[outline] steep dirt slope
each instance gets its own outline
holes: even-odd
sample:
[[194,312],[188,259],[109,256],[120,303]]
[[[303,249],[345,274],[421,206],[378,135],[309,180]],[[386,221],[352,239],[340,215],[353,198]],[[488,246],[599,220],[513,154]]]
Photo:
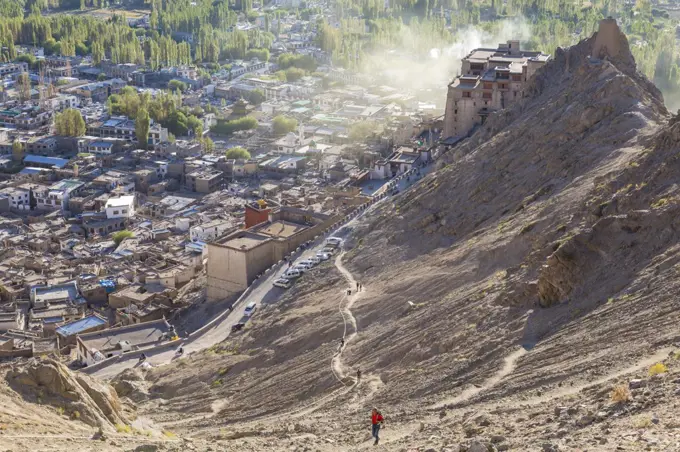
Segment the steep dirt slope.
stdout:
[[[675,412],[663,400],[675,390],[670,380],[657,381],[647,395],[641,390],[637,407],[607,405],[610,387],[630,374],[645,375],[649,366],[665,358],[678,338],[678,225],[680,124],[668,115],[658,90],[637,72],[626,39],[611,22],[605,21],[598,34],[569,49],[560,49],[528,87],[524,100],[490,117],[480,131],[441,160],[439,169],[410,191],[390,200],[369,220],[358,225],[347,242],[346,268],[368,289],[351,307],[358,333],[343,351],[342,361],[348,370],[363,369],[362,382],[352,387],[335,380],[330,365],[343,324],[338,308],[346,282],[334,268],[322,269],[289,292],[281,303],[263,308],[252,328],[216,349],[150,373],[150,400],[144,408],[155,420],[198,436],[211,435],[237,450],[291,449],[355,450],[370,446],[365,435],[367,410],[378,404],[390,417],[384,436],[387,448],[455,445],[481,435],[482,450],[554,450],[540,442],[547,439],[574,450],[614,450],[598,440],[594,423],[609,419],[606,427],[617,435],[630,426],[630,415],[661,410]],[[552,412],[556,403],[573,405],[567,420]],[[673,374],[679,370],[673,359],[666,361]]]

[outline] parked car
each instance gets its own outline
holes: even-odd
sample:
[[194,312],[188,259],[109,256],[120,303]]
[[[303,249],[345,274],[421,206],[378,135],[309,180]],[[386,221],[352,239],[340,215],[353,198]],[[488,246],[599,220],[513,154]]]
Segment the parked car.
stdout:
[[326,246],[334,247],[335,248],[339,247],[343,244],[343,240],[337,237],[331,237],[326,240]]
[[283,278],[279,278],[272,284],[276,287],[287,289],[291,287],[293,282],[289,279]]
[[308,271],[311,267],[307,266],[303,264],[299,264],[294,267],[293,268],[293,269],[298,271],[303,274]]
[[321,263],[321,259],[319,257],[315,256],[308,258],[308,261],[312,262],[315,265],[319,265],[317,264]]
[[257,305],[256,302],[252,302],[248,304],[245,309],[244,314],[247,317],[251,317],[253,314],[255,310]]
[[315,266],[316,264],[316,262],[315,262],[310,259],[306,259],[302,261],[298,264],[305,265],[311,268]]
[[336,249],[331,247],[324,247],[322,250],[322,252],[327,254],[332,255],[336,252]]
[[290,269],[286,271],[283,276],[286,279],[291,279],[298,278],[303,275],[302,274],[301,272],[295,269]]
[[330,259],[331,255],[328,253],[321,251],[320,251],[316,253],[316,257],[322,261],[324,261]]

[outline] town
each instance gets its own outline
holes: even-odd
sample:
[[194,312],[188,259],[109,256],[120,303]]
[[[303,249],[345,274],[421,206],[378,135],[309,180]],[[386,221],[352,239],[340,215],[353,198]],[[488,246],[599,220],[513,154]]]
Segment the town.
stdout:
[[[463,72],[450,86],[446,107],[420,102],[417,95],[386,85],[380,78],[335,67],[315,39],[315,18],[278,18],[282,32],[272,49],[243,60],[232,60],[210,65],[183,65],[161,68],[85,56],[46,55],[44,47],[16,46],[16,60],[0,65],[3,89],[0,93],[0,234],[3,246],[0,256],[0,359],[56,354],[78,367],[178,338],[203,326],[212,316],[228,308],[264,271],[376,196],[400,191],[393,179],[430,166],[439,155],[471,133],[489,114],[521,96],[523,84],[549,57],[539,52],[520,52],[518,40],[500,45],[498,49],[476,49],[463,62]],[[132,27],[149,27],[148,15],[128,23]],[[292,272],[279,286],[289,288],[299,273]]]

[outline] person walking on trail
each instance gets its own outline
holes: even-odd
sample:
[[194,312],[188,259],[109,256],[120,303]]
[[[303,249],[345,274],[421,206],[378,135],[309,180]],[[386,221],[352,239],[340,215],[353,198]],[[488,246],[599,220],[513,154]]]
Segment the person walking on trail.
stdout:
[[359,282],[356,282],[356,290],[358,291],[360,290],[360,286]]
[[351,295],[351,289],[347,289],[347,294],[348,296]]
[[341,338],[340,346],[341,350],[343,348],[345,344],[345,339],[343,338],[345,337]]
[[361,378],[361,370],[359,369],[357,369],[357,382],[359,382]]
[[375,440],[374,445],[378,445],[379,441],[379,431],[383,424],[384,420],[382,415],[377,408],[372,408],[372,418],[371,416],[372,423],[372,436]]

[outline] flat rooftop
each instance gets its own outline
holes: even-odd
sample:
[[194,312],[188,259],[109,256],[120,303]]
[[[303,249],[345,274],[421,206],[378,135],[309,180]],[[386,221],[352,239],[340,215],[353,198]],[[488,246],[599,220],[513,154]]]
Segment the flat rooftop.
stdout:
[[302,225],[294,223],[283,221],[276,221],[272,223],[264,226],[260,229],[258,229],[258,233],[264,234],[274,238],[287,238],[307,228],[307,226]]
[[93,315],[68,323],[58,328],[57,328],[56,332],[64,336],[71,336],[90,329],[100,326],[106,325],[107,321],[104,319],[95,315]]
[[80,336],[81,339],[89,349],[93,348],[100,351],[113,348],[121,341],[129,341],[131,345],[147,344],[160,341],[164,333],[169,332],[169,326],[165,320],[159,320],[157,321],[147,322],[123,327],[105,330],[99,332],[89,333]]
[[243,250],[249,250],[254,248],[260,245],[270,238],[262,235],[248,233],[240,237],[229,239],[223,242],[219,244],[230,248],[236,249]]

